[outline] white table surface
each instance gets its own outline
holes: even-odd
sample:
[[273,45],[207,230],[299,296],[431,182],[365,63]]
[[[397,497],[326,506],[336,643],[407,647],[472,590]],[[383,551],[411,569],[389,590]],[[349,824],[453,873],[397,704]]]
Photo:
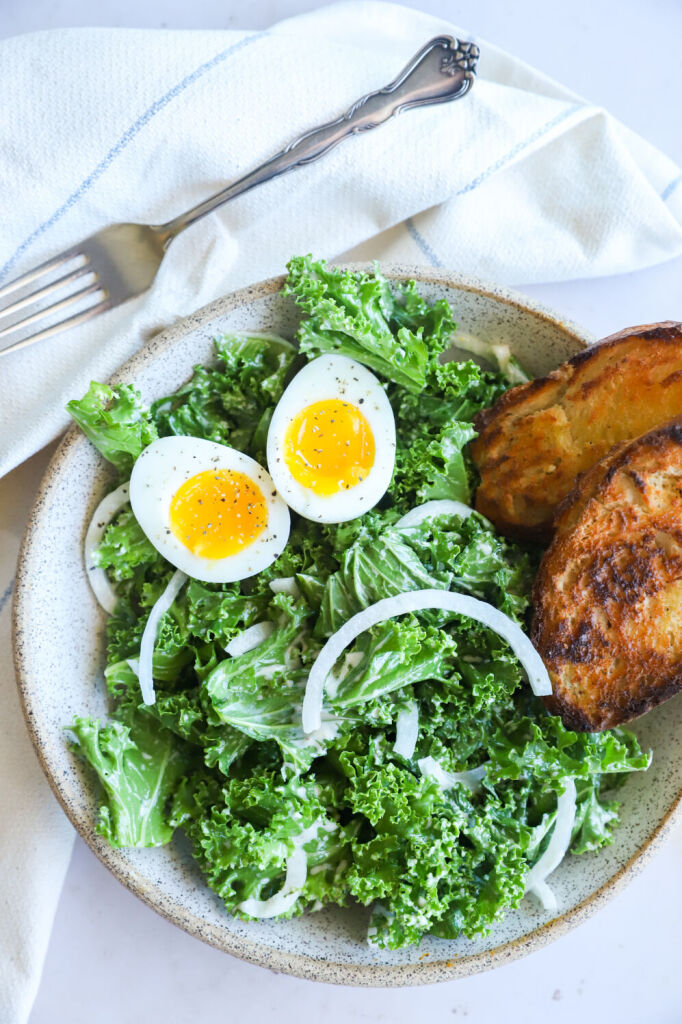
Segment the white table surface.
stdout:
[[[680,963],[682,828],[678,825],[666,844],[638,878],[604,910],[575,931],[532,956],[488,974],[424,989],[366,990],[319,985],[282,976],[235,960],[194,940],[153,913],[116,882],[78,839],[59,908],[31,1024],[139,1024],[199,1022],[207,1020],[302,1022],[445,1022],[550,1024],[615,1021],[619,1024],[680,1024],[682,1020],[682,971]],[[572,0],[564,5],[545,0],[424,0],[411,4],[444,17],[528,60],[595,102],[599,102],[682,164],[680,101],[682,97],[682,5],[679,0]],[[274,20],[318,6],[314,0],[63,0],[0,0],[0,37],[38,29],[80,25],[189,28],[264,28]],[[611,278],[531,287],[526,290],[602,336],[630,324],[682,318],[682,259],[643,272]],[[46,458],[40,454],[18,470],[27,500],[36,487]]]

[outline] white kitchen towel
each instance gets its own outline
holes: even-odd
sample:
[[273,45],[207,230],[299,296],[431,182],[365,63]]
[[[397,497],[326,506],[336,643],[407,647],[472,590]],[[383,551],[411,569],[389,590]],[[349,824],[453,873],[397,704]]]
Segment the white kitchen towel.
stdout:
[[[682,253],[682,191],[679,168],[607,113],[479,39],[481,51],[478,80],[469,96],[454,103],[406,112],[388,124],[346,142],[318,162],[258,188],[199,223],[173,243],[151,293],[96,321],[0,361],[0,475],[41,447],[65,426],[64,402],[84,391],[90,379],[106,379],[152,332],[234,288],[282,271],[290,254],[309,252],[331,258],[371,238],[376,258],[431,264],[507,283],[546,281],[634,270]],[[0,188],[0,283],[110,222],[122,220],[162,222],[255,167],[304,130],[336,116],[366,91],[385,85],[425,40],[444,31],[469,39],[472,33],[420,12],[388,4],[348,2],[282,22],[265,32],[65,30],[18,37],[0,44]]]
[[[88,325],[0,361],[0,476],[38,450],[66,425],[65,402],[82,394],[91,378],[104,380],[154,331],[235,287],[281,272],[290,254],[310,252],[330,258],[370,240],[376,258],[442,266],[504,282],[522,283],[629,271],[682,253],[682,177],[674,164],[603,111],[481,40],[479,79],[470,95],[456,103],[405,113],[389,124],[345,143],[319,162],[261,187],[198,224],[173,244],[150,294]],[[303,130],[336,116],[359,96],[390,81],[411,55],[431,36],[445,32],[472,39],[472,33],[416,11],[388,4],[351,2],[324,8],[257,33],[79,30],[40,33],[0,42],[0,282],[7,280],[106,224],[117,220],[164,221],[265,160]],[[24,1022],[40,973],[44,952],[72,835],[32,757],[14,689],[9,655],[8,602],[17,538],[25,514],[19,472],[0,484],[1,557],[0,608],[0,817],[0,995],[3,1024]]]
[[16,470],[0,483],[0,1024],[22,1024],[28,1016],[37,988],[55,911],[72,847],[73,830],[50,791],[34,753],[25,727],[13,674],[10,627],[12,581],[17,554],[31,502],[46,461],[47,452]]

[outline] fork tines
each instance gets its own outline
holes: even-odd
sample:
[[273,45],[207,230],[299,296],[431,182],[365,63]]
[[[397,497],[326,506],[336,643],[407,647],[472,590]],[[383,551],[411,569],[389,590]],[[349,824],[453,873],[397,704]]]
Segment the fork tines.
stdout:
[[[17,350],[88,320],[108,308],[109,302],[88,257],[75,248],[66,251],[36,267],[0,288],[0,355]],[[64,319],[55,319],[56,314],[73,310],[72,314]],[[23,332],[37,325],[39,329],[27,335]],[[3,341],[8,338],[15,338],[3,347]],[[100,297],[95,303],[86,301],[93,297]],[[53,276],[59,270],[67,270],[60,276]],[[25,310],[27,315],[17,318],[17,314]],[[45,303],[50,298],[57,299],[50,304]],[[7,305],[2,302],[9,298]],[[29,311],[35,305],[35,311]]]

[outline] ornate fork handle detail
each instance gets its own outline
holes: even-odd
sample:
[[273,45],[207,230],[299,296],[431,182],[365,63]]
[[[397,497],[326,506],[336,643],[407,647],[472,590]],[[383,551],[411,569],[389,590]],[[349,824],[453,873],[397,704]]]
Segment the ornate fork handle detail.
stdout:
[[460,98],[469,91],[475,78],[479,49],[473,42],[462,42],[449,36],[438,36],[427,43],[390,84],[361,98],[337,119],[305,133],[293,141],[281,152],[253,171],[189,211],[157,229],[163,234],[165,246],[181,231],[219,206],[261,184],[292,169],[317,160],[346,138],[381,125],[402,111],[420,106],[447,102]]
[[[479,52],[474,43],[461,44],[450,36],[435,37],[415,56],[397,78],[383,89],[370,93],[356,101],[348,111],[333,122],[307,132],[289,145],[275,160],[302,149],[306,150],[297,161],[297,165],[311,162],[328,152],[331,147],[350,135],[374,128],[406,109],[422,105],[446,102],[463,96],[472,85]],[[462,47],[473,48],[473,56],[465,56]]]
[[454,53],[451,48],[441,59],[440,69],[443,73],[454,76],[460,71],[469,72],[471,76],[470,80],[475,75],[476,67],[479,56],[479,49],[474,43],[451,40],[454,45]]

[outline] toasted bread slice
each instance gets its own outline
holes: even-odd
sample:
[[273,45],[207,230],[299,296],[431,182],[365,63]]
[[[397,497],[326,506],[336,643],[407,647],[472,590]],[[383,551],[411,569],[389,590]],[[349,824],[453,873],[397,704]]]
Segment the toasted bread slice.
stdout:
[[507,535],[542,541],[550,540],[555,509],[574,486],[576,477],[594,465],[618,442],[631,439],[682,413],[682,322],[669,322],[626,329],[575,356],[545,378],[537,379],[508,391],[495,406],[480,413],[474,423],[480,435],[471,445],[471,452],[481,476],[475,507]]
[[551,712],[560,715],[567,727],[581,731],[599,731],[630,721],[682,689],[682,416],[618,448],[583,476],[564,503],[556,522],[556,534],[543,559],[534,585],[531,636],[548,669],[554,693],[544,701]]

